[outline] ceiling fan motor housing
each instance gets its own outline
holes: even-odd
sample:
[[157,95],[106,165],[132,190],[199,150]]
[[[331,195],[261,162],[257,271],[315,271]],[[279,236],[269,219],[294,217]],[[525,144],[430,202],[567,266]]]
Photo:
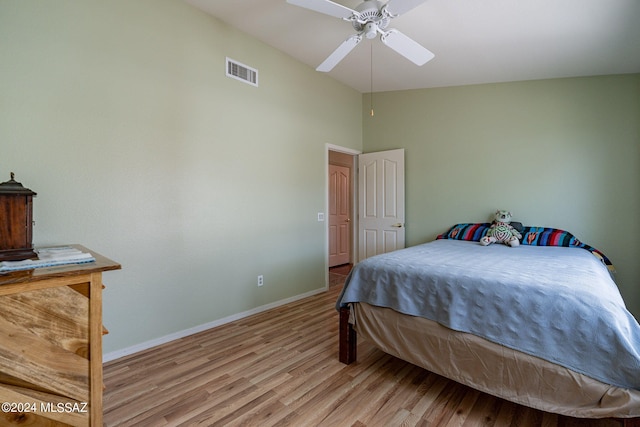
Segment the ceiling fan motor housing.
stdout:
[[356,7],[355,9],[358,13],[357,17],[352,22],[354,29],[359,32],[363,32],[368,39],[374,38],[377,34],[377,30],[384,30],[389,25],[391,18],[388,14],[382,13],[382,3],[376,0],[367,0]]

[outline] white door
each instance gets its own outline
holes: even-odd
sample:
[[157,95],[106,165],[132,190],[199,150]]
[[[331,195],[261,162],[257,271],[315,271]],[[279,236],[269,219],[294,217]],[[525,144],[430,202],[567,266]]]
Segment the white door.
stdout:
[[351,184],[351,178],[350,169],[347,167],[329,164],[329,171],[329,267],[344,264],[351,262],[351,254],[350,250],[351,242],[351,221],[350,217],[351,211],[351,194],[350,190]]
[[398,149],[389,151],[369,153],[359,155],[359,246],[358,260],[362,260],[371,256],[388,252],[405,247],[405,239],[404,172],[404,149]]

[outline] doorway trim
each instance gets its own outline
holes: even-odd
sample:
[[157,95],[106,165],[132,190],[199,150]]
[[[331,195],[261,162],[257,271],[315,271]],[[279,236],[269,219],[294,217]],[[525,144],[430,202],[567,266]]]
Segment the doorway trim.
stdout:
[[[325,148],[324,164],[325,172],[325,197],[324,210],[325,214],[324,235],[324,260],[325,282],[325,288],[329,290],[329,235],[328,237],[329,229],[328,213],[329,209],[329,152],[332,151],[353,155],[353,172],[351,177],[352,201],[351,206],[352,212],[351,212],[353,220],[351,226],[352,242],[357,242],[359,237],[358,234],[358,217],[357,213],[358,205],[357,165],[358,155],[362,154],[362,151],[357,150],[332,144],[326,143]],[[354,265],[358,255],[357,245],[354,244],[352,250],[351,257],[351,261]]]

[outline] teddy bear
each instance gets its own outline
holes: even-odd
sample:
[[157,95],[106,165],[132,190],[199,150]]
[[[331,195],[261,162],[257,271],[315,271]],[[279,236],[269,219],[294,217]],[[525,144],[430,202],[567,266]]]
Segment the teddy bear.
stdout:
[[511,212],[504,210],[497,210],[494,215],[494,219],[492,224],[484,237],[480,238],[480,244],[486,246],[496,242],[505,244],[512,247],[516,247],[519,246],[522,236],[519,231],[510,224],[512,216]]

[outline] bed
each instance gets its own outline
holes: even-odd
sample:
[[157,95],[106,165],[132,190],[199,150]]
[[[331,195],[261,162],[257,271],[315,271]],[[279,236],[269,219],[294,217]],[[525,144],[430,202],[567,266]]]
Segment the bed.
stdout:
[[358,335],[370,340],[383,351],[473,388],[516,403],[549,412],[580,418],[617,418],[627,426],[640,426],[640,324],[626,308],[612,275],[613,265],[602,252],[581,242],[568,232],[551,228],[523,227],[521,246],[514,248],[499,244],[484,246],[477,243],[491,225],[487,223],[455,224],[432,242],[368,258],[354,266],[336,304],[340,314],[340,361],[348,364],[356,360],[356,339]]

